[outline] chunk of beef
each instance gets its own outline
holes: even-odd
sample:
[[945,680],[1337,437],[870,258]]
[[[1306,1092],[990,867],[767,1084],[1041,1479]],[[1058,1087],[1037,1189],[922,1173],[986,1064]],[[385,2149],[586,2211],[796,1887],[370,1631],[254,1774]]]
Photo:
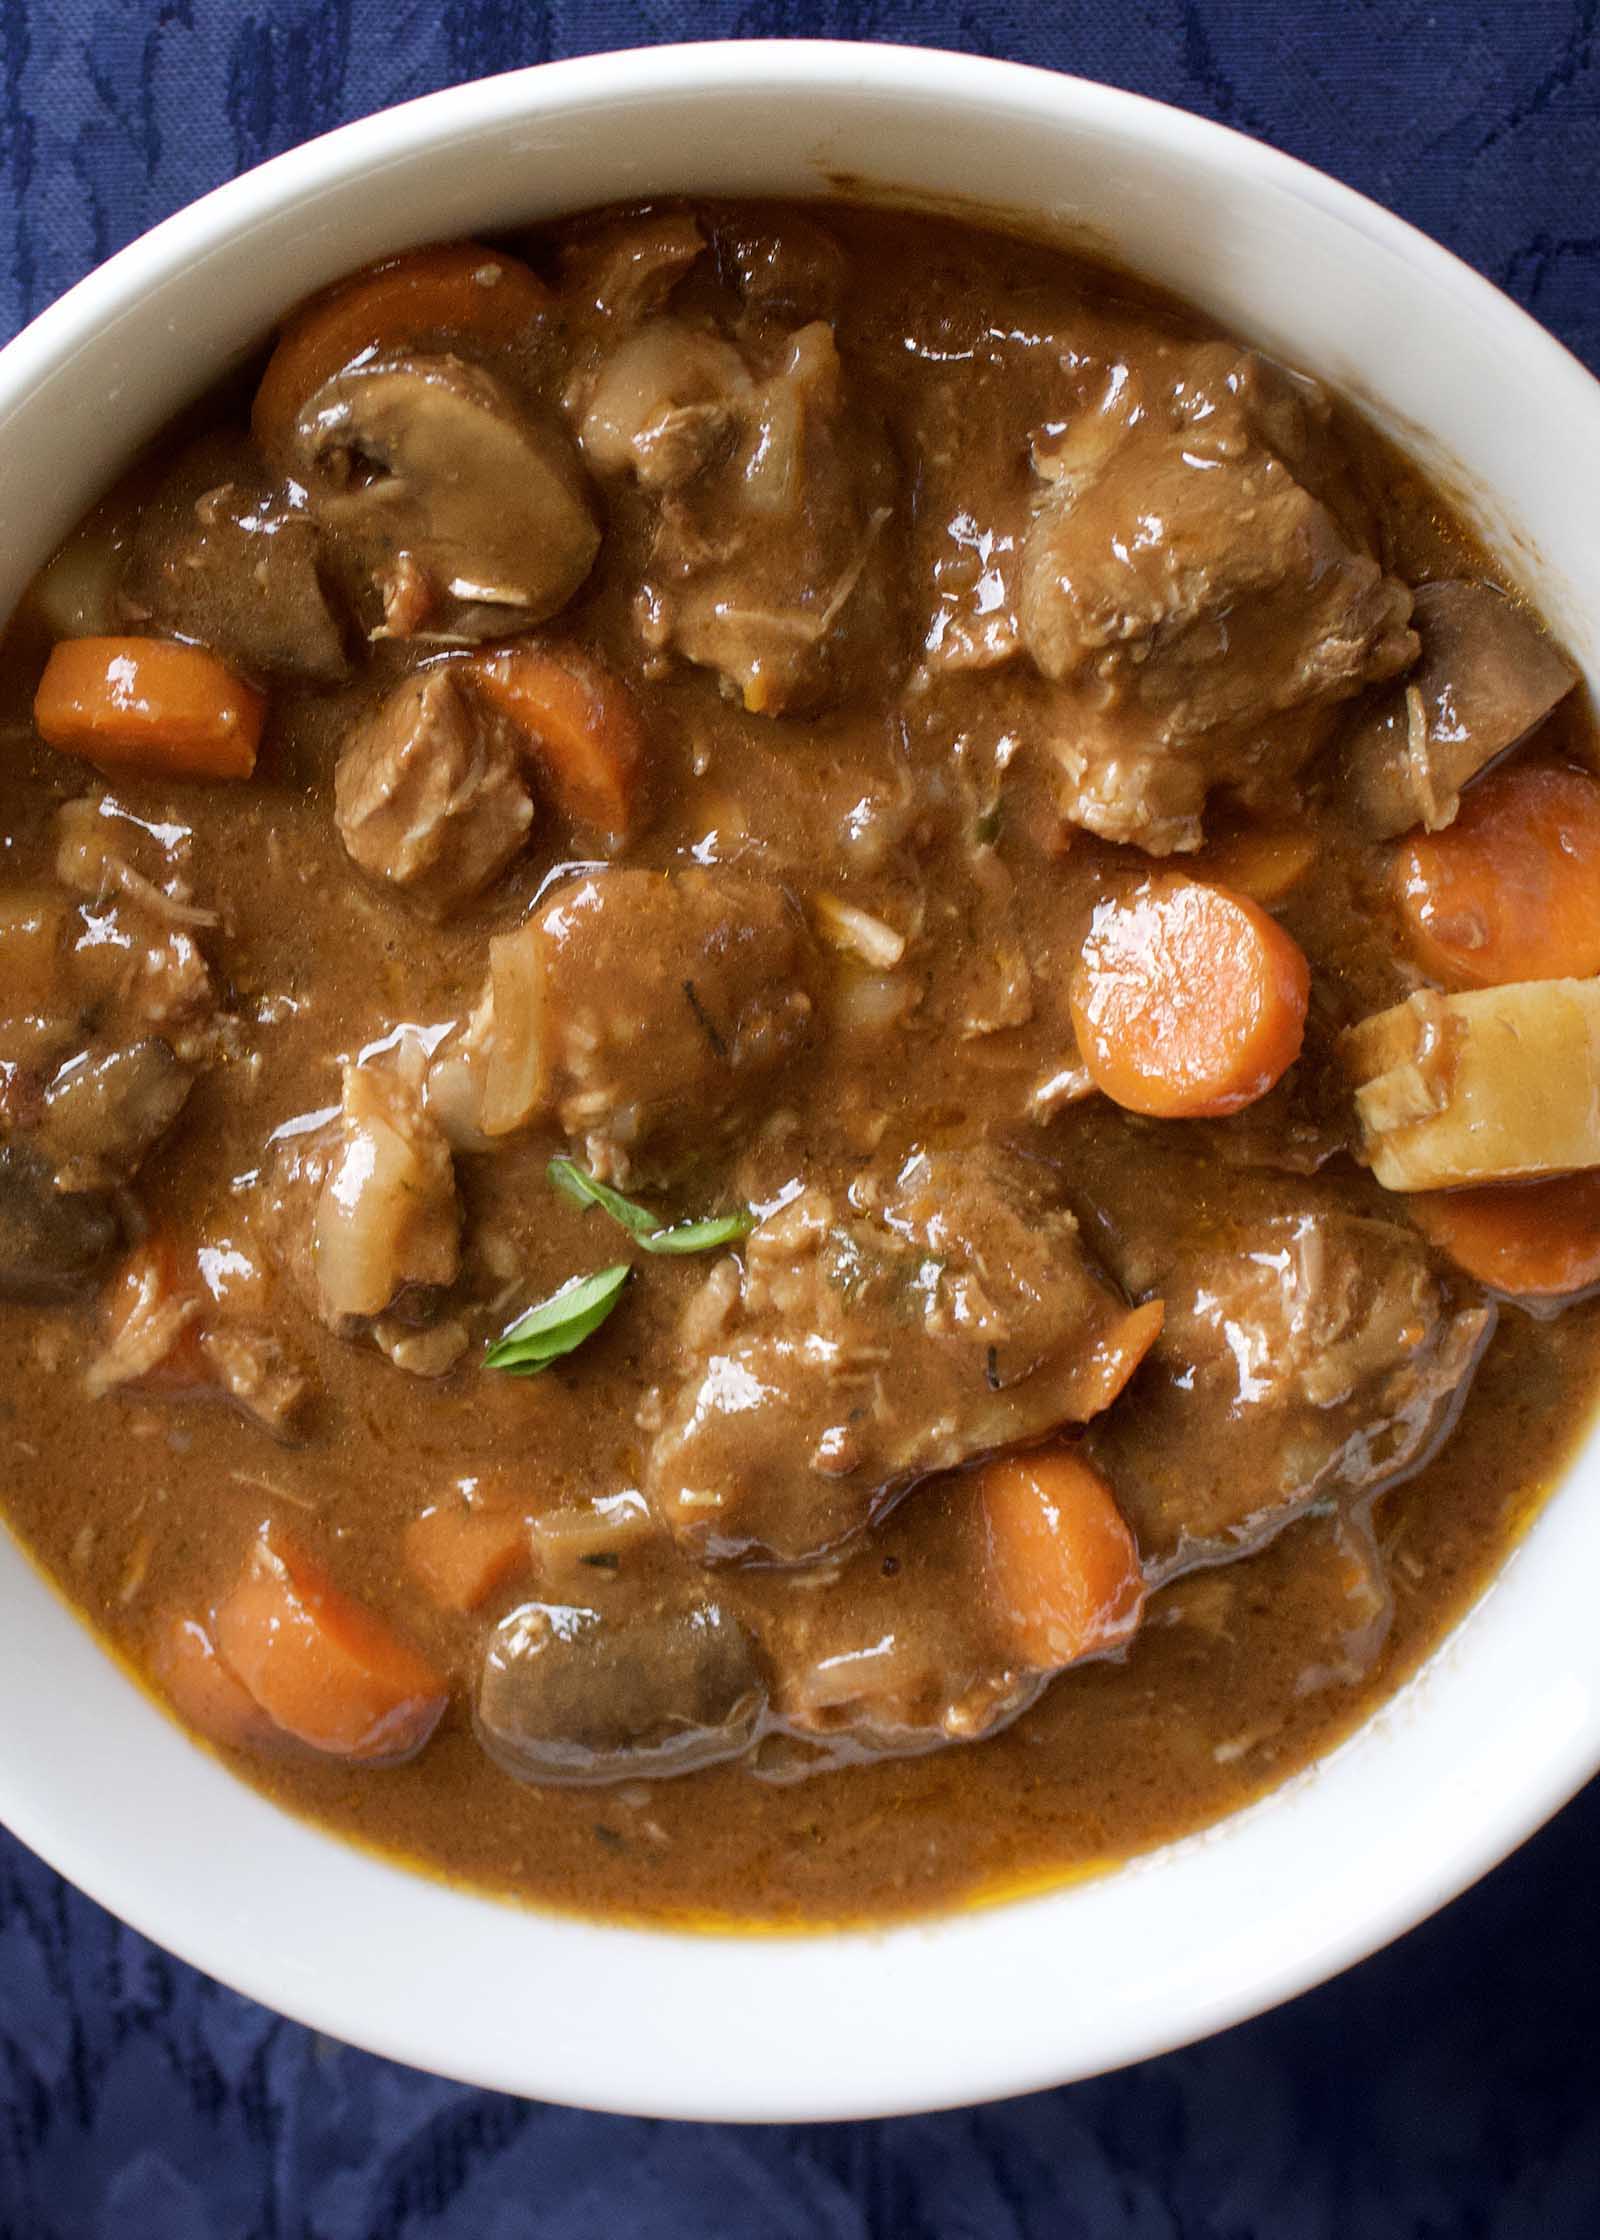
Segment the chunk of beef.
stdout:
[[337,682],[349,672],[343,637],[320,579],[320,536],[309,514],[284,489],[263,484],[253,452],[243,441],[210,436],[185,453],[140,512],[118,598],[124,621],[152,622],[179,637],[201,642],[246,672]]
[[295,429],[295,463],[331,545],[348,551],[384,601],[386,634],[477,638],[526,628],[564,607],[590,572],[601,542],[586,479],[565,431],[524,404],[497,376],[450,355],[358,361],[312,393]]
[[1354,1499],[1372,1494],[1418,1469],[1449,1430],[1493,1325],[1493,1309],[1447,1291],[1416,1233],[1400,1225],[1326,1209],[1308,1198],[1301,1210],[1216,1223],[1209,1239],[1173,1246],[1153,1233],[1123,1270],[1135,1288],[1157,1283],[1166,1304],[1165,1326],[1127,1406],[1093,1428],[1089,1441],[1146,1556],[1159,1577],[1250,1551],[1320,1496]]
[[706,243],[697,220],[687,212],[645,212],[608,223],[572,246],[563,262],[563,294],[580,320],[594,319],[624,330],[662,309],[678,284],[703,255]]
[[47,1074],[82,1038],[82,1006],[75,993],[68,963],[68,933],[82,926],[68,896],[54,885],[42,883],[0,890],[0,1132],[33,1122]]
[[442,919],[476,898],[502,874],[527,842],[535,811],[511,725],[460,686],[450,664],[416,671],[359,721],[343,745],[335,773],[335,821],[347,851],[369,876],[403,893],[431,916]]
[[[94,905],[81,909],[61,887],[19,890],[0,905],[0,1132],[27,1143],[62,1192],[99,1194],[129,1183],[186,1105],[198,1062],[211,1054],[214,1019],[210,976],[183,921],[213,919],[135,870],[108,841],[117,822],[128,818],[108,802],[76,801],[59,812],[63,838],[57,863],[68,884],[95,895]],[[108,906],[101,897],[126,889]]]
[[119,1225],[112,1203],[98,1195],[57,1191],[49,1162],[21,1142],[0,1140],[0,1297],[37,1300],[67,1297],[93,1282],[118,1241]]
[[13,884],[0,891],[0,1015],[8,1024],[58,1005],[62,994],[65,939],[71,911],[69,900],[53,883]]
[[[93,1399],[121,1389],[172,1400],[223,1399],[279,1441],[289,1442],[302,1430],[314,1395],[311,1379],[270,1328],[238,1317],[236,1303],[225,1304],[219,1320],[212,1307],[220,1292],[206,1278],[193,1250],[181,1251],[173,1237],[157,1231],[146,1236],[122,1261],[103,1299],[104,1335],[85,1372],[85,1389]],[[261,1282],[260,1271],[252,1270],[251,1289]]]
[[200,1333],[199,1351],[223,1395],[245,1416],[282,1442],[293,1441],[304,1429],[314,1396],[312,1380],[302,1365],[293,1360],[274,1332],[257,1326],[224,1322]]
[[851,1541],[921,1478],[1087,1419],[1113,1400],[1148,1341],[1160,1310],[1130,1311],[1085,1252],[1075,1219],[1021,1163],[981,1146],[965,1153],[915,1151],[894,1174],[863,1174],[844,1202],[817,1186],[804,1189],[753,1231],[733,1281],[719,1265],[680,1330],[681,1369],[647,1459],[645,1489],[662,1520],[696,1560],[810,1563]]
[[922,677],[988,671],[1012,663],[1022,649],[1015,586],[1020,567],[1027,509],[1026,497],[1003,485],[974,492],[975,505],[961,504],[944,522],[921,524],[931,602],[923,638]]
[[201,1063],[213,1054],[220,1024],[216,989],[209,965],[193,933],[182,924],[165,922],[137,903],[125,901],[103,909],[86,910],[72,949],[72,964],[81,987],[107,1005],[125,1032],[140,1024],[154,1031],[186,1066]]
[[662,317],[645,323],[604,359],[592,381],[582,387],[579,438],[586,461],[597,473],[612,477],[630,476],[645,492],[665,493],[689,481],[732,447],[742,420],[750,409],[756,385],[743,357],[732,343],[712,329]]
[[764,1680],[753,1641],[734,1616],[713,1600],[681,1599],[620,1621],[593,1610],[530,1602],[510,1612],[493,1631],[485,1654],[476,1701],[476,1732],[491,1757],[516,1779],[541,1783],[586,1784],[683,1774],[745,1752],[755,1735],[767,1702]]
[[91,1399],[125,1387],[190,1395],[206,1383],[206,1367],[197,1345],[202,1302],[191,1274],[186,1273],[170,1240],[153,1235],[134,1247],[117,1271],[104,1300],[104,1339],[86,1367],[84,1385]]
[[1333,509],[1306,485],[1300,453],[1309,407],[1277,371],[1214,343],[1183,359],[1167,392],[1146,397],[1122,367],[1095,408],[1076,413],[1061,438],[1040,442],[1035,457],[1042,484],[1025,538],[1020,587],[1021,634],[1037,668],[1058,685],[1053,748],[1065,776],[1065,812],[1077,824],[1158,855],[1199,847],[1207,791],[1224,782],[1249,795],[1290,779],[1323,739],[1328,708],[1406,667],[1417,655],[1409,591],[1357,545]]
[[1577,672],[1530,615],[1488,582],[1450,579],[1422,585],[1415,594],[1413,621],[1421,642],[1421,659],[1412,675],[1363,716],[1344,748],[1343,779],[1359,819],[1376,838],[1391,838],[1418,825],[1436,831],[1453,822],[1464,786],[1543,722],[1577,682]]
[[343,1335],[355,1335],[398,1303],[424,1310],[435,1293],[454,1282],[459,1266],[460,1212],[449,1145],[423,1105],[419,1083],[411,1069],[348,1064],[344,1069],[338,1118],[283,1139],[266,1188],[265,1231],[277,1257],[321,1320]]
[[586,458],[601,475],[630,475],[656,500],[651,555],[638,607],[646,643],[718,672],[725,689],[751,710],[772,715],[812,711],[871,686],[894,651],[889,541],[882,533],[895,505],[898,477],[884,431],[847,382],[830,326],[813,321],[754,358],[712,331],[664,318],[646,323],[603,360],[582,407],[579,435]]
[[922,1490],[838,1566],[825,1585],[778,1572],[746,1571],[739,1588],[771,1673],[772,1721],[785,1740],[764,1742],[759,1768],[764,1778],[788,1779],[830,1764],[912,1755],[993,1735],[1020,1715],[1048,1685],[1049,1675],[1021,1668],[1002,1640],[984,1583],[984,1554],[970,1479],[957,1479]]
[[787,327],[835,318],[847,277],[847,259],[840,243],[824,224],[798,213],[756,214],[747,209],[716,215],[711,226],[718,272],[739,296],[747,322],[774,322]]
[[139,1039],[139,1029],[154,1030],[186,1065],[212,1055],[219,1023],[215,985],[197,936],[218,924],[217,914],[195,903],[185,869],[192,835],[177,822],[147,823],[109,793],[70,800],[58,812],[55,870],[63,886],[86,898],[85,906],[68,920],[66,947],[57,951],[67,990],[92,1007],[103,1033]]
[[611,867],[565,883],[519,931],[491,943],[490,987],[466,1031],[442,1050],[429,1084],[430,1106],[457,1115],[451,1131],[459,1142],[465,1113],[488,1137],[508,1132],[551,1110],[597,1172],[624,1181],[637,1170],[663,1172],[703,1151],[745,1121],[781,1066],[802,1047],[811,1021],[804,927],[779,885],[724,870],[696,869],[671,873]]

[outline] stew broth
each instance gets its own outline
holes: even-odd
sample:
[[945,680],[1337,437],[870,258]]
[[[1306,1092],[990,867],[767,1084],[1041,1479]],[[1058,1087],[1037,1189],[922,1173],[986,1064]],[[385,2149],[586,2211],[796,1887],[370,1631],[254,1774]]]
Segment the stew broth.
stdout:
[[[822,1923],[911,1914],[1107,1865],[1224,1815],[1327,1751],[1390,1694],[1485,1588],[1588,1423],[1600,1354],[1586,1201],[1513,1200],[1522,1244],[1554,1219],[1567,1248],[1552,1289],[1456,1254],[1420,1189],[1377,1180],[1392,1149],[1350,1031],[1457,989],[1590,985],[1585,929],[1559,922],[1561,970],[1517,975],[1442,976],[1413,897],[1487,770],[1589,774],[1595,740],[1570,672],[1441,495],[1351,413],[1123,275],[961,223],[852,208],[723,204],[595,214],[363,284],[291,321],[271,363],[182,418],[44,570],[5,640],[0,954],[0,1431],[6,1516],[88,1621],[258,1787],[358,1839],[503,1893],[610,1917]],[[1140,989],[1142,1110],[1114,1095],[1083,959],[1124,909],[1196,887],[1230,898],[1225,938],[1307,963],[1287,1066],[1221,1048],[1237,985],[1220,967],[1189,1005]],[[194,722],[63,675],[60,647],[204,645],[237,698],[184,669]],[[587,1335],[565,1307],[507,1369],[484,1355],[574,1278],[627,1269]],[[1090,1503],[1094,1574],[1053,1576],[1066,1499]],[[1537,1192],[1595,1148],[1451,1175]],[[1200,1007],[1205,1093],[1170,1061]],[[714,1224],[704,1250],[663,1249],[651,1222]]]

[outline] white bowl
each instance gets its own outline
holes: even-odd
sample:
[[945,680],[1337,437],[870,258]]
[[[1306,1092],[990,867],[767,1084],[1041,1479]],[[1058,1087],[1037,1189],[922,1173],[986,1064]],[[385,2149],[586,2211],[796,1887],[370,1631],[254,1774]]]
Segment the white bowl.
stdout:
[[[191,1745],[129,1683],[8,1541],[0,1542],[0,1816],[61,1872],[138,1928],[222,1980],[314,2026],[404,2061],[547,2099],[648,2114],[749,2119],[847,2117],[963,2102],[1069,2080],[1168,2048],[1263,2009],[1367,1954],[1467,1886],[1564,1802],[1600,1762],[1600,1452],[1592,1439],[1492,1590],[1410,1686],[1318,1768],[1219,1826],[1089,1884],[920,1926],[806,1937],[713,1937],[589,1925],[481,1899],[378,1861],[277,1811]],[[749,43],[622,54],[546,67],[447,92],[341,130],[224,187],[111,259],[0,354],[0,611],[136,444],[257,340],[279,307],[381,251],[652,192],[824,192],[837,183],[1012,213],[1091,241],[1192,297],[1234,330],[1341,386],[1448,474],[1594,679],[1600,655],[1600,387],[1528,317],[1442,250],[1348,190],[1242,137],[1119,91],[1002,64],[893,47]]]

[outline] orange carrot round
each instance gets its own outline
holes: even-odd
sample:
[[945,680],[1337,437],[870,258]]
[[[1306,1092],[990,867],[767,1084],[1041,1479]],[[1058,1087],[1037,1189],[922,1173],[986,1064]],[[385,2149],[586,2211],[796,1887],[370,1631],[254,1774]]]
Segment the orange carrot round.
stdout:
[[247,779],[254,770],[266,709],[266,698],[205,649],[149,637],[84,637],[55,644],[35,695],[34,722],[47,745],[108,771],[194,779]]
[[1145,1589],[1136,1546],[1104,1479],[1078,1453],[1065,1449],[989,1463],[975,1476],[986,1544],[990,1591],[1011,1651],[1034,1670],[1058,1670],[1084,1657],[1116,1647],[1131,1637],[1142,1619]]
[[1600,1285],[1600,1172],[1590,1171],[1563,1177],[1418,1195],[1407,1200],[1411,1217],[1427,1237],[1476,1280],[1512,1298],[1559,1298]]
[[1130,1111],[1162,1117],[1216,1117],[1236,1111],[1270,1090],[1300,1052],[1309,991],[1309,969],[1305,956],[1288,934],[1250,898],[1171,872],[1148,877],[1129,894],[1098,906],[1071,986],[1071,1013],[1083,1061],[1099,1089]]
[[408,1524],[404,1534],[405,1565],[431,1599],[442,1608],[464,1612],[478,1607],[494,1590],[532,1562],[529,1524],[521,1515],[503,1510],[472,1508],[456,1499],[427,1507]]
[[626,835],[635,820],[646,749],[643,721],[628,687],[598,661],[576,649],[523,645],[474,657],[466,666],[483,696],[522,730],[564,813],[617,839]]
[[264,1526],[242,1576],[215,1612],[215,1642],[226,1664],[277,1726],[315,1750],[351,1760],[393,1762],[413,1755],[429,1738],[446,1704],[446,1685],[431,1665],[393,1630],[340,1591],[323,1568],[275,1522]]
[[177,1616],[169,1620],[157,1638],[151,1661],[151,1672],[181,1717],[208,1739],[230,1747],[246,1747],[270,1741],[274,1731],[272,1723],[241,1682],[222,1661],[208,1627],[196,1617]]
[[1490,773],[1465,793],[1455,822],[1438,833],[1418,833],[1396,852],[1395,889],[1409,944],[1423,969],[1448,988],[1470,988],[1552,978],[1587,978],[1600,971],[1600,781],[1578,769],[1549,765],[1513,765]]
[[252,409],[252,430],[269,457],[283,450],[303,403],[316,389],[368,350],[404,345],[429,336],[468,336],[485,343],[506,345],[517,342],[550,305],[550,293],[527,265],[496,250],[468,243],[416,250],[376,264],[312,297],[289,318],[264,372]]

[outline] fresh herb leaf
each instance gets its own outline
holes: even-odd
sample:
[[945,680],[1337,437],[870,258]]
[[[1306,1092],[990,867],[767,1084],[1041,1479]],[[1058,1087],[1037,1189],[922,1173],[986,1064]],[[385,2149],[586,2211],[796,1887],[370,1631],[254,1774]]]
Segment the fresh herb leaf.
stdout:
[[546,1177],[556,1190],[580,1207],[598,1206],[633,1236],[642,1240],[659,1232],[662,1226],[658,1216],[600,1181],[570,1158],[558,1157],[549,1160]]
[[755,1225],[755,1216],[748,1209],[666,1227],[650,1210],[602,1183],[569,1158],[558,1157],[550,1161],[546,1173],[551,1185],[575,1204],[598,1206],[622,1227],[645,1252],[661,1255],[686,1255],[713,1249],[746,1236]]
[[755,1225],[755,1216],[747,1210],[657,1229],[652,1235],[638,1239],[643,1249],[650,1253],[664,1255],[682,1255],[703,1252],[740,1239],[749,1234]]
[[626,1264],[617,1264],[587,1276],[573,1278],[518,1319],[487,1349],[485,1367],[517,1373],[534,1374],[576,1349],[603,1324],[615,1306],[631,1271]]

